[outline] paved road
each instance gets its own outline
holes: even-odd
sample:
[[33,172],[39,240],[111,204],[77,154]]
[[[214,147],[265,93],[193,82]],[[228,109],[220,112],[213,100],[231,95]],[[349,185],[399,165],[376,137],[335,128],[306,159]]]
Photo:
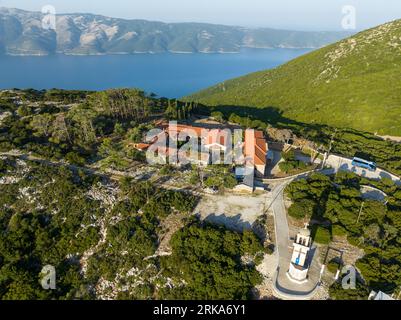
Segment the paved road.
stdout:
[[[308,299],[312,298],[319,284],[320,276],[320,267],[319,258],[312,258],[317,255],[316,248],[312,247],[311,252],[311,263],[308,282],[304,284],[297,284],[290,281],[286,274],[288,270],[291,259],[293,241],[290,240],[289,230],[286,210],[284,204],[284,190],[287,185],[296,179],[306,177],[310,172],[277,180],[272,179],[264,180],[272,185],[272,201],[267,207],[273,211],[275,220],[276,246],[276,252],[278,256],[278,264],[274,282],[274,289],[277,295],[284,299]],[[318,171],[327,175],[332,174],[341,170],[354,172],[359,175],[374,179],[380,179],[384,177],[388,177],[398,184],[401,184],[400,178],[381,169],[374,172],[367,171],[360,168],[356,168],[352,166],[352,160],[342,157],[334,156],[330,156],[327,163],[333,168]]]
[[336,155],[330,155],[325,163],[333,168],[334,172],[341,171],[348,171],[353,172],[361,176],[368,178],[377,180],[384,178],[388,178],[394,181],[396,184],[401,185],[401,179],[395,175],[383,169],[379,168],[373,172],[362,168],[356,167],[352,165],[352,159]]
[[274,279],[274,290],[277,295],[284,299],[291,299],[295,300],[310,299],[314,293],[319,281],[320,267],[318,259],[312,259],[316,249],[312,247],[310,261],[312,264],[309,274],[309,278],[306,283],[300,284],[295,283],[289,280],[287,273],[290,263],[293,249],[292,246],[293,242],[290,238],[290,233],[287,219],[287,215],[284,203],[284,190],[287,185],[292,182],[295,178],[289,178],[288,180],[279,182],[272,187],[272,200],[268,208],[273,210],[275,221],[276,247],[276,253],[278,257],[278,261],[277,270]]
[[[316,249],[312,247],[311,254],[311,264],[308,283],[300,284],[291,282],[287,277],[286,273],[288,270],[292,253],[292,242],[290,239],[286,210],[284,204],[284,190],[286,186],[294,180],[305,177],[311,173],[307,172],[296,176],[280,179],[265,179],[264,181],[272,185],[272,193],[271,202],[267,205],[267,209],[272,209],[274,214],[276,239],[276,252],[278,256],[278,262],[277,269],[274,281],[274,289],[277,295],[284,299],[312,299],[319,282],[320,271],[319,258],[312,258],[317,255]],[[328,164],[332,165],[333,168],[319,171],[324,174],[332,174],[340,170],[349,170],[361,175],[376,179],[386,176],[401,184],[400,179],[382,170],[377,170],[376,175],[368,174],[361,169],[353,170],[352,167],[351,160],[334,156],[338,158],[329,158]],[[81,169],[93,174],[104,175],[106,174],[92,168],[74,166],[59,162],[53,162],[35,157],[30,155],[25,155],[15,152],[10,152],[6,153],[0,153],[0,155],[8,155],[20,157],[30,160],[42,162],[52,165],[65,165],[73,170]],[[131,176],[127,173],[114,171],[109,173],[112,178],[116,179],[122,176]],[[163,187],[175,189],[175,187],[164,185]]]
[[[377,180],[384,178],[388,178],[394,181],[396,184],[401,185],[401,178],[383,169],[379,168],[373,172],[362,168],[356,167],[352,165],[352,160],[353,159],[338,155],[330,154],[326,161],[326,165],[330,166],[332,169],[331,174],[340,171],[346,171],[353,172],[361,176],[368,178]],[[273,157],[267,168],[267,177],[275,174],[279,171],[278,164],[281,160],[281,151],[271,150],[269,154]],[[305,156],[301,156],[297,153],[296,159],[306,162],[310,162],[310,157]],[[321,161],[318,157],[315,161],[315,164],[321,164]],[[320,155],[324,156],[323,154]]]
[[361,185],[361,189],[362,197],[365,199],[369,199],[384,202],[386,202],[387,196],[387,194],[381,190],[377,188],[371,186],[365,185]]

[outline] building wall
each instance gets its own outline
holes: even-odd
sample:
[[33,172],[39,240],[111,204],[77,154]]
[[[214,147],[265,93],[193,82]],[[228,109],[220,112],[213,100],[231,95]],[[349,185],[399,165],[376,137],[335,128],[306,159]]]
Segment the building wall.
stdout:
[[256,171],[256,175],[260,177],[264,177],[265,173],[266,166],[264,165],[255,165]]
[[293,266],[295,265],[291,264],[290,263],[290,267],[288,273],[290,276],[292,278],[298,281],[303,281],[307,279],[308,269],[306,269],[300,270]]

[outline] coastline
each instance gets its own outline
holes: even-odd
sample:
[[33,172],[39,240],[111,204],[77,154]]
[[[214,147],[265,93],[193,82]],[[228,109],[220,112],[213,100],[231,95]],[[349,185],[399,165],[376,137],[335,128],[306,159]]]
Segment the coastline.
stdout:
[[320,49],[317,47],[290,47],[282,46],[272,47],[250,46],[241,46],[240,50],[234,51],[226,51],[222,50],[216,51],[178,51],[174,50],[156,51],[144,51],[122,52],[107,52],[103,53],[99,52],[87,53],[78,53],[61,51],[53,53],[1,53],[0,56],[19,57],[42,57],[58,55],[69,56],[102,56],[125,55],[129,55],[150,54],[152,55],[159,54],[218,54],[224,55],[225,54],[240,54],[243,49],[266,50],[275,50],[279,49],[288,50],[313,50]]

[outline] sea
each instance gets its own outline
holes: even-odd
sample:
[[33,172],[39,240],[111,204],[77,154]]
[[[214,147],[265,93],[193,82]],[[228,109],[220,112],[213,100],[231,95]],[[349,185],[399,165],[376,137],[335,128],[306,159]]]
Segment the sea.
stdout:
[[54,88],[88,90],[102,90],[112,88],[139,88],[149,93],[155,93],[158,97],[177,98],[185,96],[223,81],[257,71],[274,68],[311,51],[311,49],[256,49],[244,48],[238,53],[171,53],[116,55],[76,56],[59,54],[47,56],[0,56],[0,89],[22,88],[47,89]]

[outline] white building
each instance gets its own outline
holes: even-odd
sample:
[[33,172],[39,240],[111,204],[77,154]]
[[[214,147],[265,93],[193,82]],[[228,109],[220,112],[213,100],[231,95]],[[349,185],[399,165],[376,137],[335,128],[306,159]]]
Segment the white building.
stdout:
[[395,299],[381,291],[378,292],[372,291],[369,296],[368,299],[369,300],[395,300]]
[[307,263],[308,252],[310,251],[311,241],[310,231],[307,226],[298,233],[294,242],[294,249],[289,269],[287,275],[291,281],[295,282],[300,283],[307,281],[308,271],[309,271],[309,267]]

